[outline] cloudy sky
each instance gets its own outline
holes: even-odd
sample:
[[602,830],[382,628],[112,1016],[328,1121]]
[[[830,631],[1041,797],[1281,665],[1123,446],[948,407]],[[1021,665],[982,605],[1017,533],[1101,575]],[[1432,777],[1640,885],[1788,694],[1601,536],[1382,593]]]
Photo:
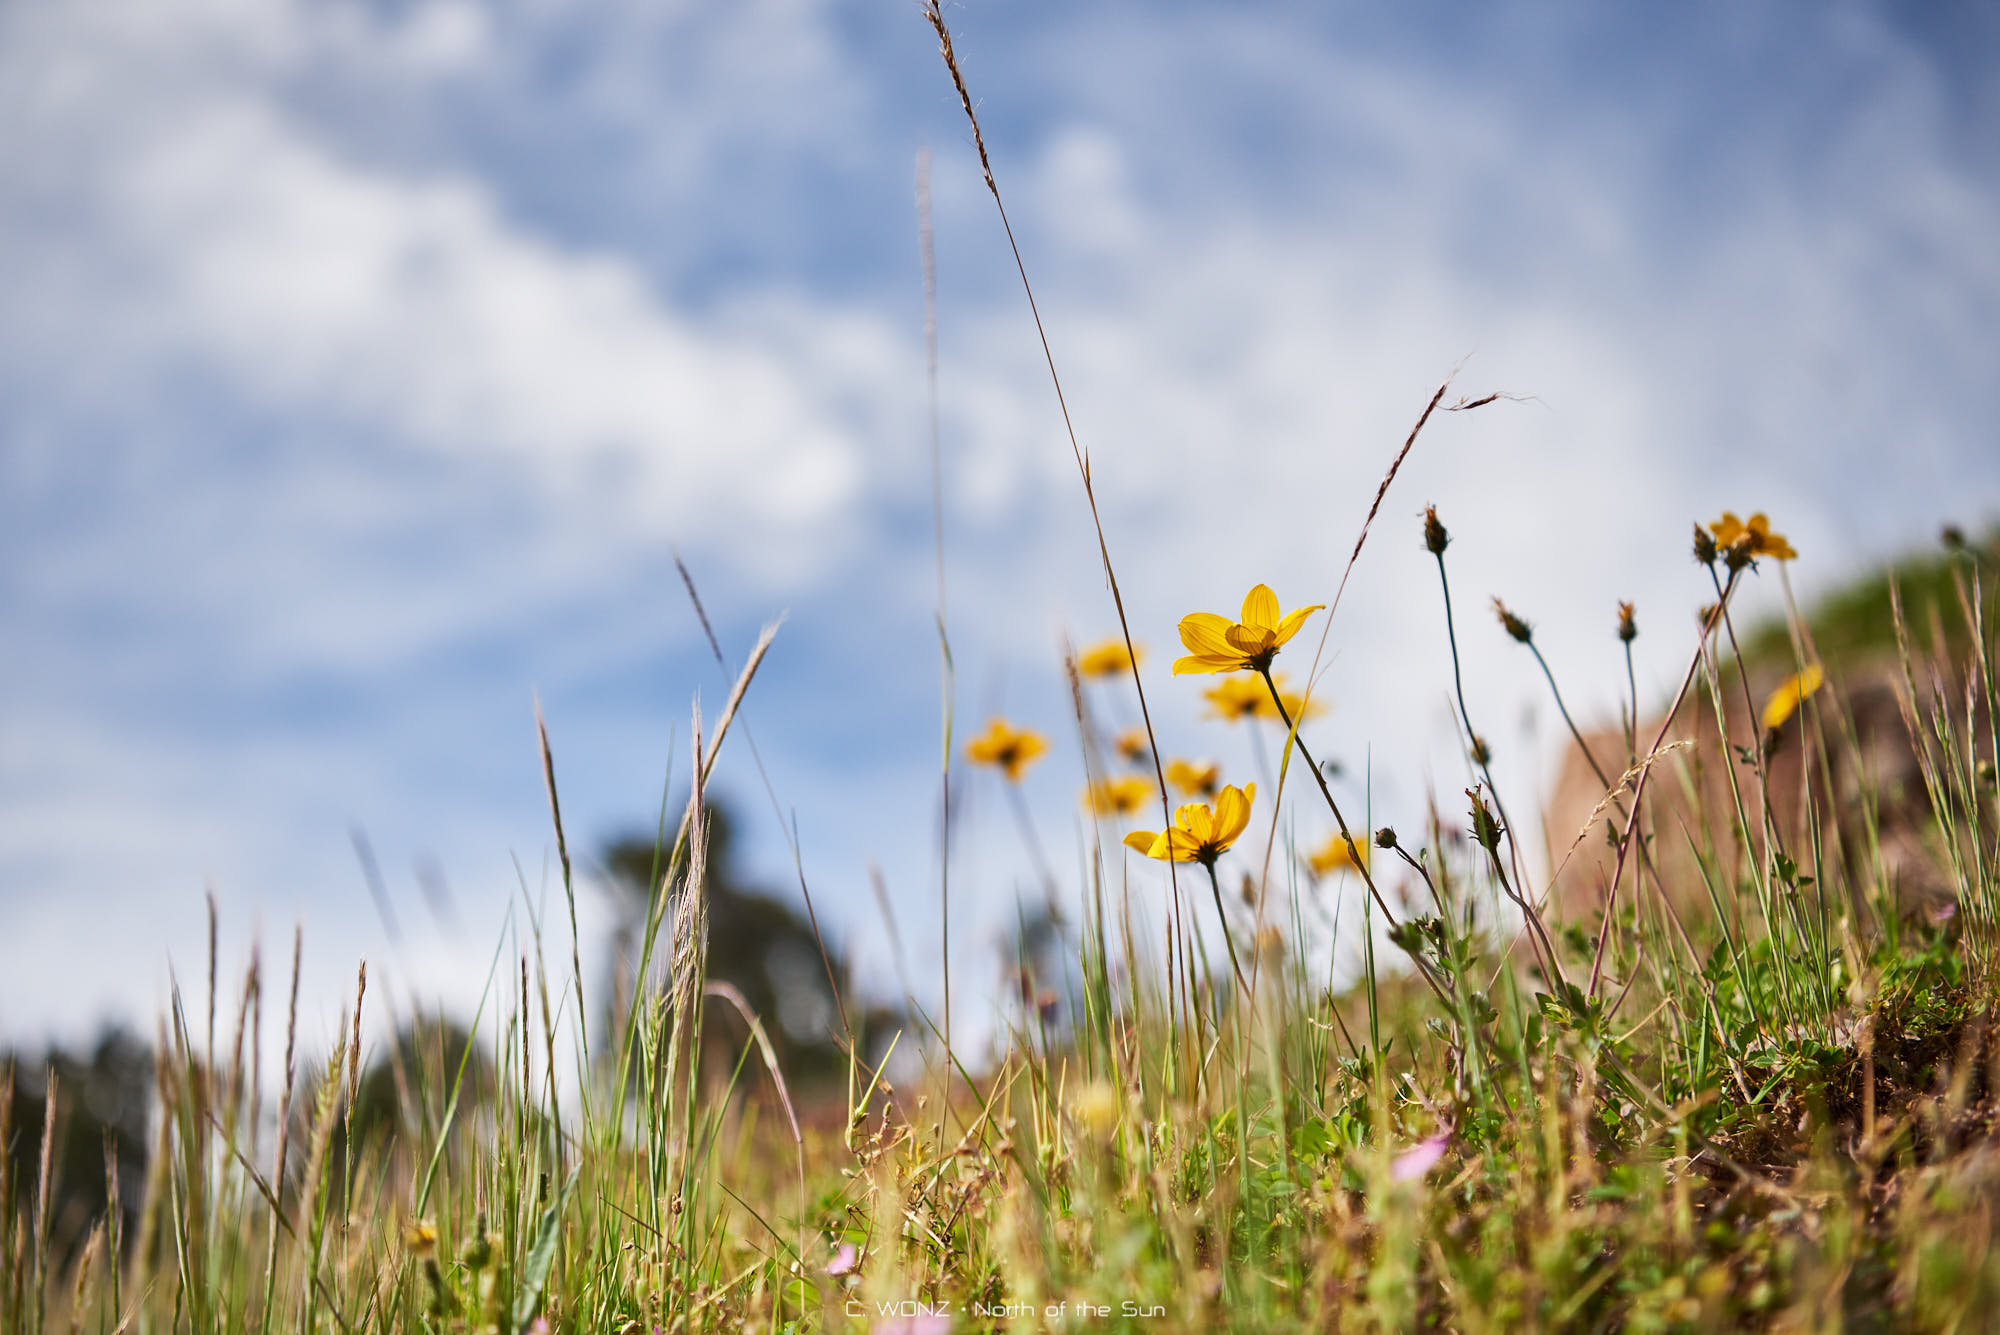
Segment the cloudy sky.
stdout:
[[[726,692],[672,563],[686,560],[732,659],[787,615],[746,716],[816,896],[873,979],[890,965],[867,868],[880,863],[920,988],[936,986],[938,671],[915,160],[933,154],[948,605],[961,732],[1000,709],[1057,738],[1028,787],[1037,825],[1064,872],[1078,858],[1080,773],[1056,653],[1114,626],[1082,493],[1017,280],[932,37],[909,0],[409,0],[76,0],[0,8],[0,1038],[65,1032],[156,1008],[169,974],[201,971],[204,892],[214,891],[230,953],[306,928],[308,1019],[325,1024],[359,954],[403,996],[475,997],[511,903],[555,906],[533,701],[546,712],[575,847],[652,824],[670,767],[683,783],[690,703]],[[1168,677],[1175,619],[1268,580],[1286,605],[1327,600],[1384,464],[1439,381],[1524,397],[1435,421],[1412,455],[1331,630],[1316,739],[1383,819],[1416,820],[1427,784],[1454,792],[1441,621],[1415,515],[1434,500],[1452,529],[1469,694],[1519,792],[1533,792],[1558,755],[1532,674],[1482,608],[1491,593],[1520,606],[1586,713],[1616,708],[1615,601],[1639,601],[1641,690],[1655,694],[1678,669],[1702,586],[1684,551],[1690,520],[1765,507],[1801,550],[1800,593],[2000,510],[1993,406],[2000,323],[2000,24],[1982,5],[1278,5],[971,1],[949,12],[1095,482],[1165,743],[1256,773],[1242,735],[1200,720],[1198,684]],[[991,783],[972,780],[953,859],[954,941],[968,1006],[993,993],[981,970],[1031,873]],[[796,885],[772,800],[737,745],[718,774],[763,876]],[[400,932],[371,906],[351,830],[373,845]],[[587,886],[578,908],[594,973],[609,902]]]

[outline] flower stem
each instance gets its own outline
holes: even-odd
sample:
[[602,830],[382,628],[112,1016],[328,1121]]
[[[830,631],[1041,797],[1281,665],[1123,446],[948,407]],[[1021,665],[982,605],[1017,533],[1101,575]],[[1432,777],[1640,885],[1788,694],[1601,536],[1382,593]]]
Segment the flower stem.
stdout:
[[1250,986],[1242,970],[1221,895],[1213,858],[1207,858],[1203,864],[1208,872],[1215,904],[1222,933],[1235,977],[1247,998],[1251,996]]
[[[1372,899],[1393,930],[1400,924],[1377,886],[1371,872],[1327,783],[1323,772],[1298,733],[1266,665],[1257,669],[1262,677],[1279,716],[1287,728],[1291,745],[1298,750],[1334,818],[1356,869],[1362,877]],[[1420,954],[1413,950],[1407,950],[1412,962],[1441,1001],[1450,1004],[1444,988]]]
[[1592,771],[1602,785],[1608,790],[1612,787],[1612,782],[1591,751],[1579,729],[1566,707],[1552,672],[1538,646],[1530,639],[1528,646],[1547,680],[1560,715],[1567,726]]

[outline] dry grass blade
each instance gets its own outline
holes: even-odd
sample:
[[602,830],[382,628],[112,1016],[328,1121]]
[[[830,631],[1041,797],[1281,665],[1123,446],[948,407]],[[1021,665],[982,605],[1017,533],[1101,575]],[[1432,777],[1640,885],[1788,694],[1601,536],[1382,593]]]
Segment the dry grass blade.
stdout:
[[579,1002],[578,1017],[580,1043],[587,1059],[589,1051],[588,1026],[585,1010],[582,1006],[583,985],[572,870],[561,813],[551,749],[538,695],[533,703],[539,749],[548,800],[557,841],[557,848],[572,936],[572,959],[573,981]]
[[[782,622],[782,618],[764,628],[748,657],[717,720],[705,751],[698,750],[699,761],[696,767],[696,786],[697,792],[705,785],[737,711]],[[677,853],[685,847],[696,812],[692,801],[677,830],[673,846]]]
[[1619,799],[1653,764],[1672,753],[1694,747],[1691,740],[1683,739],[1659,747],[1630,767],[1596,804],[1588,814],[1572,843],[1566,849],[1564,855],[1548,879],[1552,885],[1567,866],[1571,857],[1602,815],[1618,803]]
[[[1156,734],[1138,664],[1138,658],[1095,497],[1090,463],[1078,440],[1043,321],[993,173],[978,118],[966,84],[938,0],[925,0],[924,15],[939,39],[941,55],[971,127],[984,181],[993,199],[1020,278],[1092,518],[1102,566],[1113,601],[1158,785],[1164,826],[1172,827],[1174,813]],[[1167,863],[1175,905],[1180,900],[1175,863]]]

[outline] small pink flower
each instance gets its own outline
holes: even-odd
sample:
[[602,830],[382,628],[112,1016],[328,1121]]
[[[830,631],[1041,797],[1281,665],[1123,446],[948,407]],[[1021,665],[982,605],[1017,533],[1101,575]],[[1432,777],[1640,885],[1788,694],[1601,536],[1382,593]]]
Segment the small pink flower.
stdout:
[[842,1243],[838,1249],[833,1259],[826,1268],[826,1273],[830,1276],[844,1276],[856,1270],[858,1263],[858,1251],[851,1243]]
[[1390,1175],[1393,1181],[1404,1182],[1422,1179],[1442,1158],[1451,1141],[1449,1135],[1438,1135],[1420,1142],[1396,1157],[1391,1166]]

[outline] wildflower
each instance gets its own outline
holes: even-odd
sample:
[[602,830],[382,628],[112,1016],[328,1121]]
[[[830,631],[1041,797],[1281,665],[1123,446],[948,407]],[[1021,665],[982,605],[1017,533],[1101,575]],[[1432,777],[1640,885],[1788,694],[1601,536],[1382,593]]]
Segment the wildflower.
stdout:
[[1312,605],[1281,615],[1277,598],[1269,587],[1259,583],[1246,594],[1238,623],[1214,613],[1193,613],[1179,621],[1179,635],[1190,653],[1175,662],[1173,673],[1216,673],[1247,669],[1266,672],[1279,649],[1293,637],[1311,614],[1325,605]]
[[1511,637],[1524,644],[1531,643],[1532,629],[1530,624],[1507,608],[1497,596],[1492,599],[1495,611],[1503,627]]
[[1637,635],[1634,604],[1628,601],[1621,601],[1618,605],[1618,636],[1621,641],[1629,644]]
[[[1320,715],[1325,710],[1319,700],[1285,689],[1284,673],[1273,674],[1273,684],[1277,686],[1279,699],[1283,707],[1282,718],[1297,722]],[[1268,691],[1263,700],[1262,714],[1267,716],[1273,713]]]
[[1018,782],[1028,765],[1047,751],[1047,743],[1042,736],[1028,729],[1015,729],[1004,720],[996,717],[990,720],[986,732],[967,744],[966,755],[971,762],[998,767],[1010,782]]
[[1769,518],[1762,512],[1755,513],[1746,521],[1740,520],[1733,512],[1725,511],[1718,520],[1709,525],[1716,546],[1731,555],[1732,561],[1768,556],[1780,561],[1793,560],[1797,554],[1784,537],[1771,531]]
[[833,1259],[826,1267],[826,1274],[835,1277],[844,1276],[856,1270],[859,1262],[859,1254],[853,1243],[842,1243]]
[[1407,1182],[1421,1179],[1442,1159],[1450,1142],[1449,1135],[1438,1135],[1424,1140],[1397,1156],[1390,1166],[1390,1178],[1396,1182]]
[[1308,865],[1316,876],[1325,876],[1341,869],[1358,866],[1364,868],[1368,865],[1369,852],[1366,844],[1356,844],[1351,847],[1347,836],[1336,831],[1317,849],[1308,856]]
[[1123,638],[1112,637],[1082,651],[1076,658],[1076,668],[1081,675],[1088,678],[1109,678],[1128,671],[1145,656],[1143,645],[1133,644],[1129,650]]
[[1270,709],[1268,694],[1260,681],[1245,677],[1226,677],[1202,693],[1211,708],[1211,715],[1229,723],[1255,717]]
[[1091,785],[1085,795],[1085,803],[1095,816],[1126,816],[1138,811],[1152,799],[1155,791],[1152,784],[1140,776],[1127,775],[1106,777]]
[[1120,758],[1129,764],[1137,764],[1149,753],[1150,745],[1146,731],[1142,728],[1132,728],[1120,734],[1114,742],[1114,747]]
[[1078,1122],[1093,1136],[1099,1139],[1107,1139],[1116,1128],[1122,1112],[1122,1102],[1117,1088],[1108,1081],[1098,1080],[1086,1085],[1077,1095],[1073,1105],[1073,1112]]
[[1134,831],[1125,837],[1124,844],[1154,859],[1179,862],[1198,861],[1209,867],[1239,837],[1247,825],[1255,791],[1254,782],[1240,789],[1232,785],[1221,788],[1212,806],[1195,802],[1178,807],[1172,828],[1156,833]]
[[1436,506],[1426,506],[1424,517],[1424,534],[1427,550],[1435,556],[1441,556],[1450,541],[1447,531],[1438,518]]
[[[1226,677],[1202,693],[1210,708],[1210,716],[1229,722],[1252,718],[1276,717],[1270,691],[1258,679],[1247,677]],[[1318,701],[1286,689],[1286,675],[1274,672],[1272,679],[1287,717],[1295,721],[1303,717],[1317,716],[1323,710]]]
[[435,1256],[438,1243],[438,1235],[434,1224],[425,1220],[412,1220],[404,1230],[405,1249],[422,1258]]
[[1766,732],[1776,731],[1796,712],[1804,701],[1812,696],[1822,685],[1824,677],[1823,669],[1816,663],[1791,676],[1768,696],[1761,713],[1761,723]]
[[1176,757],[1166,766],[1166,779],[1171,786],[1185,796],[1213,798],[1219,782],[1219,765],[1215,762],[1196,763]]

